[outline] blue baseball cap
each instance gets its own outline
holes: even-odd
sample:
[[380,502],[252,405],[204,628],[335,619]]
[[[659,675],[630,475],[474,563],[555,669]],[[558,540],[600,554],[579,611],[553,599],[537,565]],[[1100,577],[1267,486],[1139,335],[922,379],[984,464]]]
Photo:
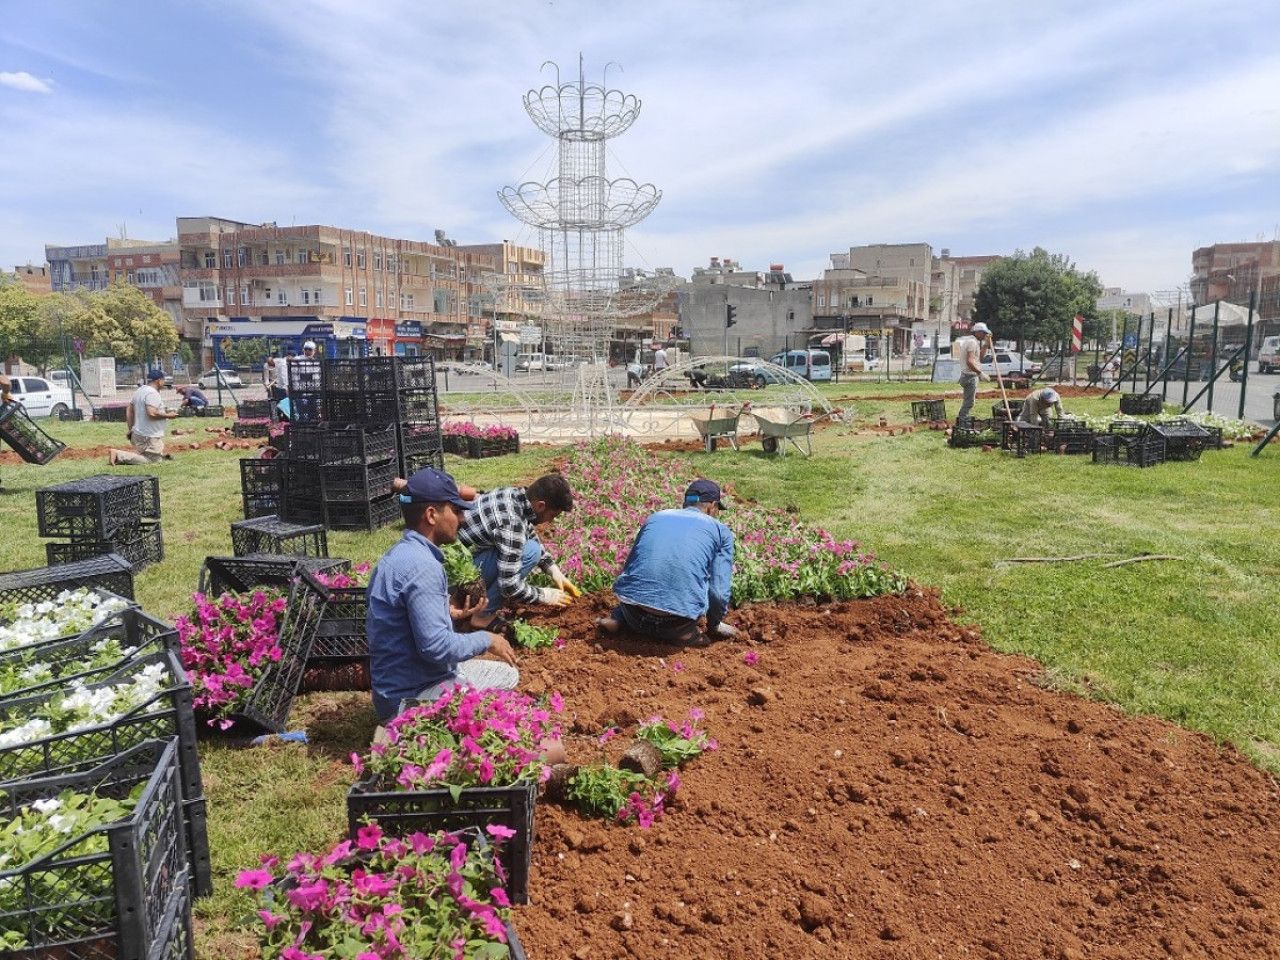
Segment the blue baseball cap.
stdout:
[[166,376],[165,372],[160,368],[150,368],[147,372],[147,381],[150,382],[158,380],[164,380]]
[[722,498],[722,493],[719,485],[710,480],[701,478],[692,482],[686,490],[684,497],[684,506],[691,506],[701,503],[716,503],[721,509],[725,508]]
[[409,477],[404,491],[400,496],[400,503],[449,503],[468,511],[474,507],[474,503],[463,499],[453,478],[448,474],[433,468],[422,468]]

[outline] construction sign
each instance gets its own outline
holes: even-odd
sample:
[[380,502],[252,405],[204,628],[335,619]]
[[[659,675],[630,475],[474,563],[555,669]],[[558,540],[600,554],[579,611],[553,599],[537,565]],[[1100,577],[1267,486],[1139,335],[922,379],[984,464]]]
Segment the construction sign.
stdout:
[[1071,353],[1076,354],[1081,352],[1082,348],[1083,324],[1083,317],[1077,314],[1073,319]]

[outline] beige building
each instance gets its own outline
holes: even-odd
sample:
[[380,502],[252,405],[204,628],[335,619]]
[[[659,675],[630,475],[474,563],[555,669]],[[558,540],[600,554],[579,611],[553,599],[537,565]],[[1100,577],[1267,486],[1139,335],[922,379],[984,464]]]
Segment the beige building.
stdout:
[[1280,240],[1238,243],[1221,243],[1196,249],[1193,254],[1193,276],[1191,282],[1192,303],[1196,305],[1208,304],[1220,299],[1247,307],[1252,293],[1256,300],[1258,319],[1262,322],[1259,337],[1280,332]]
[[878,337],[891,337],[895,351],[909,349],[912,329],[927,328],[933,272],[932,247],[926,243],[878,244],[851,247],[847,253],[831,254],[831,265],[813,285],[812,310],[816,327],[861,332]]
[[47,265],[37,266],[29,263],[24,265],[14,266],[13,271],[20,285],[30,293],[38,296],[49,294],[51,290],[51,284],[49,272]]

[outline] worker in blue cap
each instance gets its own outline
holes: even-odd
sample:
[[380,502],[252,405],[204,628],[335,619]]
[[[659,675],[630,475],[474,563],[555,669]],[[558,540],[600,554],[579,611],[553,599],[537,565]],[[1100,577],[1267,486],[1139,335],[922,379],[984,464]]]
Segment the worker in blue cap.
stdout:
[[[514,652],[504,636],[483,630],[458,632],[454,622],[472,616],[480,607],[461,609],[451,606],[441,547],[456,541],[460,522],[473,505],[460,491],[451,475],[426,467],[398,485],[405,535],[385,553],[374,569],[367,591],[367,631],[374,707],[383,722],[395,716],[403,699],[435,700],[460,683],[480,689],[514,689],[519,679]],[[498,659],[477,659],[486,652]]]
[[109,464],[114,465],[144,465],[173,458],[164,450],[165,421],[178,417],[178,411],[168,410],[159,391],[163,388],[166,378],[163,368],[155,367],[147,370],[146,381],[135,392],[126,410],[126,436],[133,446],[133,450],[109,449]]
[[1021,422],[1033,425],[1042,425],[1046,430],[1052,428],[1050,412],[1059,420],[1065,415],[1059,394],[1053,387],[1046,387],[1031,392],[1024,400],[1018,419]]
[[[723,621],[729,607],[734,549],[734,533],[716,517],[724,508],[721,487],[709,479],[697,479],[687,487],[682,508],[659,511],[648,517],[635,538],[627,560],[612,589],[620,602],[609,616],[596,622],[601,631],[612,634],[625,628],[639,635],[674,644],[706,647],[716,639],[735,636],[738,631]],[[699,618],[706,614],[706,633],[699,627]]]

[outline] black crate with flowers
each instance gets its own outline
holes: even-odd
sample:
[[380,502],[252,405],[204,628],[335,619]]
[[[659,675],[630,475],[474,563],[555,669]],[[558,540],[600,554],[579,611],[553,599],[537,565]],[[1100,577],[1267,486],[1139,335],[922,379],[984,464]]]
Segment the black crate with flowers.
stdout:
[[[499,857],[506,873],[506,890],[514,903],[527,903],[537,789],[543,774],[542,748],[545,741],[557,739],[560,731],[552,716],[562,706],[554,694],[549,705],[517,691],[480,690],[459,686],[433,703],[414,703],[387,724],[386,743],[376,743],[358,763],[357,773],[363,778],[348,793],[348,821],[353,840],[364,826],[375,824],[386,833],[402,837],[417,831],[453,830],[471,827],[485,828],[508,842]],[[496,737],[472,736],[477,727],[498,732]]]
[[518,432],[512,427],[500,425],[478,428],[468,436],[468,457],[472,459],[486,458],[520,453],[520,440]]

